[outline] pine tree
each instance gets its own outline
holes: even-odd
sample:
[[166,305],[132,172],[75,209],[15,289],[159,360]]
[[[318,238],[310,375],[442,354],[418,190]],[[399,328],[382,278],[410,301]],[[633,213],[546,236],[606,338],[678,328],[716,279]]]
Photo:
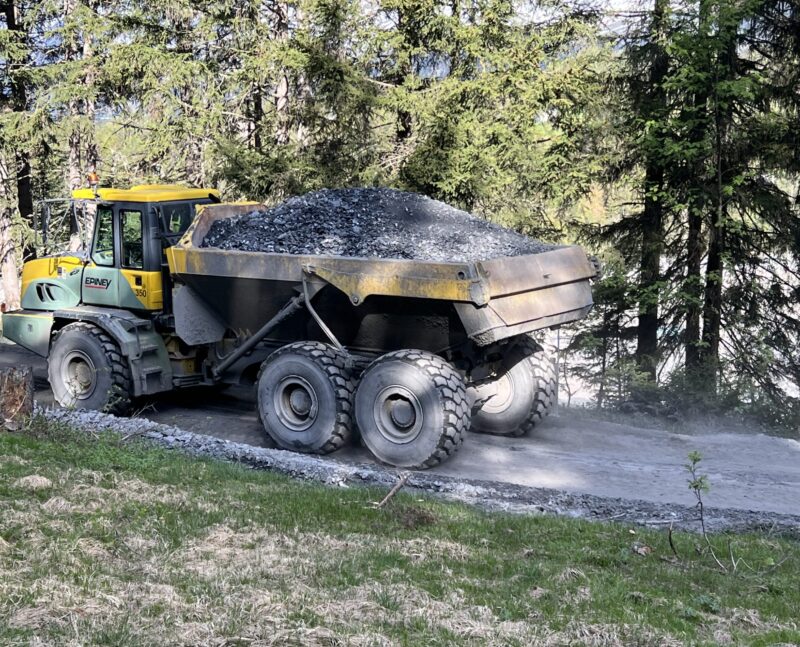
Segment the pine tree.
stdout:
[[665,216],[667,183],[665,167],[667,162],[663,151],[665,122],[670,107],[666,94],[665,81],[669,71],[669,62],[666,50],[669,33],[669,15],[670,9],[668,0],[655,0],[647,50],[643,54],[647,58],[645,80],[646,87],[640,91],[635,104],[644,132],[644,180],[643,187],[644,201],[641,223],[642,236],[639,269],[639,305],[636,358],[638,370],[651,382],[655,382],[659,359],[659,300]]

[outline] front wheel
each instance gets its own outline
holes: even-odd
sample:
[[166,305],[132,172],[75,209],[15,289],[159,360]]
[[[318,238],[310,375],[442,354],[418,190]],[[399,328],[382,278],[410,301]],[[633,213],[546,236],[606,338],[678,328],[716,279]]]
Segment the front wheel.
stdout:
[[461,444],[470,422],[470,409],[462,376],[447,362],[433,354],[418,350],[402,350],[383,355],[372,363],[362,375],[356,395],[355,406],[357,424],[364,443],[376,458],[383,462],[397,467],[426,468],[437,465],[453,454]]
[[319,342],[297,342],[285,346],[272,353],[262,364],[257,383],[258,407],[260,418],[267,433],[279,447],[300,452],[326,454],[340,448],[350,440],[352,433],[352,406],[354,383],[347,365],[347,354]]
[[129,414],[131,403],[131,376],[130,369],[117,344],[99,327],[83,322],[76,322],[66,326],[59,331],[52,344],[48,359],[48,377],[56,402],[65,407],[97,410],[120,415]]
[[550,412],[557,399],[556,364],[531,337],[525,335],[520,337],[504,356],[499,370],[492,379],[486,380],[477,387],[478,398],[481,403],[473,413],[472,430],[481,433],[510,436],[522,436],[529,432]]

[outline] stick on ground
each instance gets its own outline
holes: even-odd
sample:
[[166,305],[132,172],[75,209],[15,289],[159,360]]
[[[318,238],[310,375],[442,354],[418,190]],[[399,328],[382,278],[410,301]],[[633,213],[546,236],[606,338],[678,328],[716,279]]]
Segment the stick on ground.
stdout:
[[409,479],[410,475],[409,473],[404,473],[399,479],[398,481],[387,494],[379,503],[375,504],[375,508],[378,509],[382,508],[399,492]]

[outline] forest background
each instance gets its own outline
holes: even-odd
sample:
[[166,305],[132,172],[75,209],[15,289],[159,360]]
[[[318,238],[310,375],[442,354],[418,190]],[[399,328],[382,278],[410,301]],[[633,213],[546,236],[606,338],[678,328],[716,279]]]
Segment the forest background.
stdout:
[[[604,261],[604,278],[595,284],[596,309],[582,324],[561,332],[562,390],[569,399],[575,379],[592,386],[595,406],[639,408],[659,414],[698,412],[733,415],[796,431],[800,426],[800,3],[785,0],[675,1],[595,3],[567,0],[314,0],[280,1],[21,0],[0,3],[0,269],[7,305],[13,308],[22,260],[43,251],[38,235],[45,200],[66,197],[95,169],[105,187],[159,182],[220,187],[225,199],[278,200],[321,187],[386,185],[427,194],[544,240],[582,244]],[[65,203],[50,203],[52,223],[66,217]]]

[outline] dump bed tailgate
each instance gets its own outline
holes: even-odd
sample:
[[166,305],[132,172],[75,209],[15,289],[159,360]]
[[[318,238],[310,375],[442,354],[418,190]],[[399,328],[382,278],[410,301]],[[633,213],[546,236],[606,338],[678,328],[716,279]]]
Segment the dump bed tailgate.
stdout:
[[593,304],[590,280],[597,275],[597,269],[580,247],[568,246],[533,255],[495,259],[478,263],[478,273],[483,276],[488,294],[488,302],[482,306],[476,303],[457,303],[455,306],[471,338],[480,344],[487,344],[507,337],[580,319],[587,314]]

